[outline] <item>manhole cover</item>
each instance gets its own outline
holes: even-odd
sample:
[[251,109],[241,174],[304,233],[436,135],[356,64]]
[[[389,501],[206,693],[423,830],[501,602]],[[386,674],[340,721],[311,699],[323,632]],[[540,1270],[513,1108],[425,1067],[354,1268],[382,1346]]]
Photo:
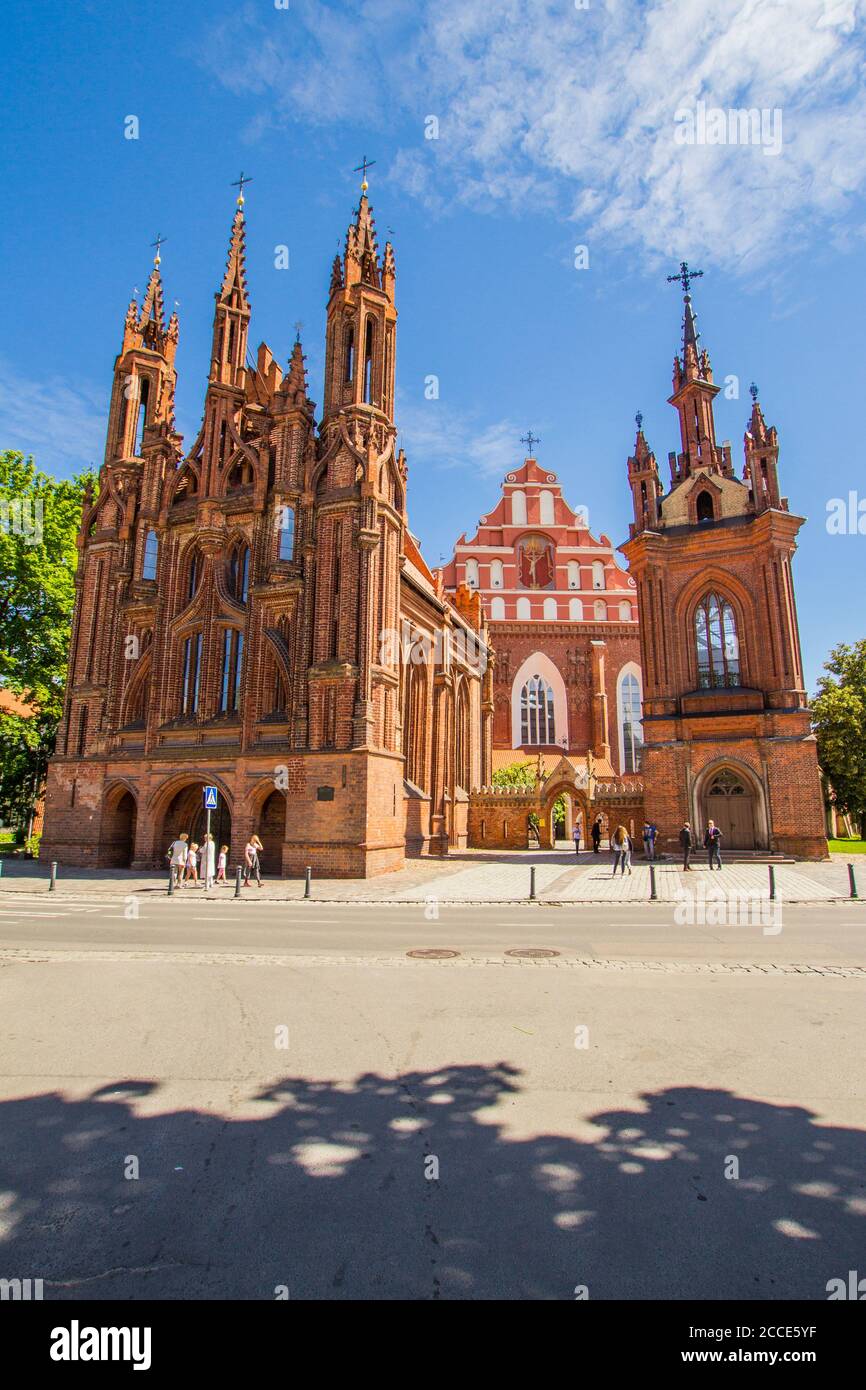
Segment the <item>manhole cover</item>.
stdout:
[[439,948],[425,948],[407,951],[407,955],[412,958],[427,959],[448,959],[457,957],[460,953],[454,950]]
[[505,954],[510,957],[527,958],[533,959],[557,957],[561,954],[559,951],[546,948],[520,948],[507,950]]

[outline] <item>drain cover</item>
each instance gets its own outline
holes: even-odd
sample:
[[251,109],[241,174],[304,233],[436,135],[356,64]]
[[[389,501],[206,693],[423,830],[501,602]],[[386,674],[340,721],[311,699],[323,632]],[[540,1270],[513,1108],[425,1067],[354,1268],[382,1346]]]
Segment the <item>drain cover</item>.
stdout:
[[459,956],[460,952],[450,949],[436,948],[413,949],[407,952],[408,957],[422,959],[450,959]]
[[513,957],[535,959],[556,957],[561,954],[559,951],[546,948],[518,948],[505,951],[506,956]]

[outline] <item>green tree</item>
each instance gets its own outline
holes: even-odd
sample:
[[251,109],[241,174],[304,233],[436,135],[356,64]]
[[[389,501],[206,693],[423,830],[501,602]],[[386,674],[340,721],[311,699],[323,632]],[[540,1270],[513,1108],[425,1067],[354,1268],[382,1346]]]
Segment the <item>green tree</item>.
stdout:
[[57,480],[37,469],[33,459],[15,451],[0,452],[0,684],[35,708],[33,718],[8,713],[0,716],[0,814],[12,824],[24,825],[39,793],[63,708],[71,620],[74,601],[74,576],[78,559],[76,540],[85,488],[92,475],[88,472],[69,480]]
[[842,644],[832,650],[823,668],[830,674],[819,679],[817,697],[812,701],[813,720],[818,742],[819,763],[834,792],[838,810],[852,816],[859,826],[862,836],[866,827],[866,638],[852,645]]
[[536,785],[536,764],[531,762],[510,764],[493,772],[493,786],[500,787],[523,787],[531,789]]

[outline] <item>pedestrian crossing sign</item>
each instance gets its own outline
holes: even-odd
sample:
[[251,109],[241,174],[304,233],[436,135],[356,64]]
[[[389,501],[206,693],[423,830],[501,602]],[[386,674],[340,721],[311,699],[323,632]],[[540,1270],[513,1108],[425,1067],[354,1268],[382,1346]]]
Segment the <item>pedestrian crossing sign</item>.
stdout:
[[203,788],[204,800],[204,810],[216,810],[218,806],[218,787],[210,785]]

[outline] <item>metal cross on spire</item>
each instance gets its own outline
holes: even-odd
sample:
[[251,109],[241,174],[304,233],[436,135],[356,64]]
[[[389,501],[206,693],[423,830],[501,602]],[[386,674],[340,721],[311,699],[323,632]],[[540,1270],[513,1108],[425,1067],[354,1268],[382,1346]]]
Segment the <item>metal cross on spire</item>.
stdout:
[[750,394],[754,403],[756,403],[758,398],[759,392],[759,388],[753,381],[749,388]]
[[362,159],[362,163],[355,167],[353,172],[362,172],[362,183],[361,187],[362,193],[366,193],[368,188],[367,173],[368,168],[372,167],[377,161],[369,161],[365,154]]
[[296,334],[295,341],[296,343],[300,343],[301,337],[301,331],[304,325],[302,321],[298,320],[300,321],[296,321],[294,326]]
[[162,244],[165,244],[166,240],[161,234],[157,234],[156,240],[151,244],[155,249],[154,266],[158,267],[161,261],[160,249]]
[[702,270],[694,271],[690,270],[687,261],[682,261],[678,274],[666,276],[668,283],[679,282],[682,286],[685,295],[689,294],[692,279],[702,277],[704,273]]
[[637,425],[638,431],[640,431],[642,427],[643,417],[642,412],[638,411],[635,416],[635,421]]
[[252,181],[252,176],[247,176],[241,171],[239,179],[232,182],[232,186],[236,186],[240,189],[237,201],[238,206],[243,206],[244,200],[244,185]]
[[525,436],[522,436],[520,442],[525,443],[528,449],[529,457],[534,457],[533,450],[533,446],[539,442],[540,442],[540,437],[535,436],[530,429]]

